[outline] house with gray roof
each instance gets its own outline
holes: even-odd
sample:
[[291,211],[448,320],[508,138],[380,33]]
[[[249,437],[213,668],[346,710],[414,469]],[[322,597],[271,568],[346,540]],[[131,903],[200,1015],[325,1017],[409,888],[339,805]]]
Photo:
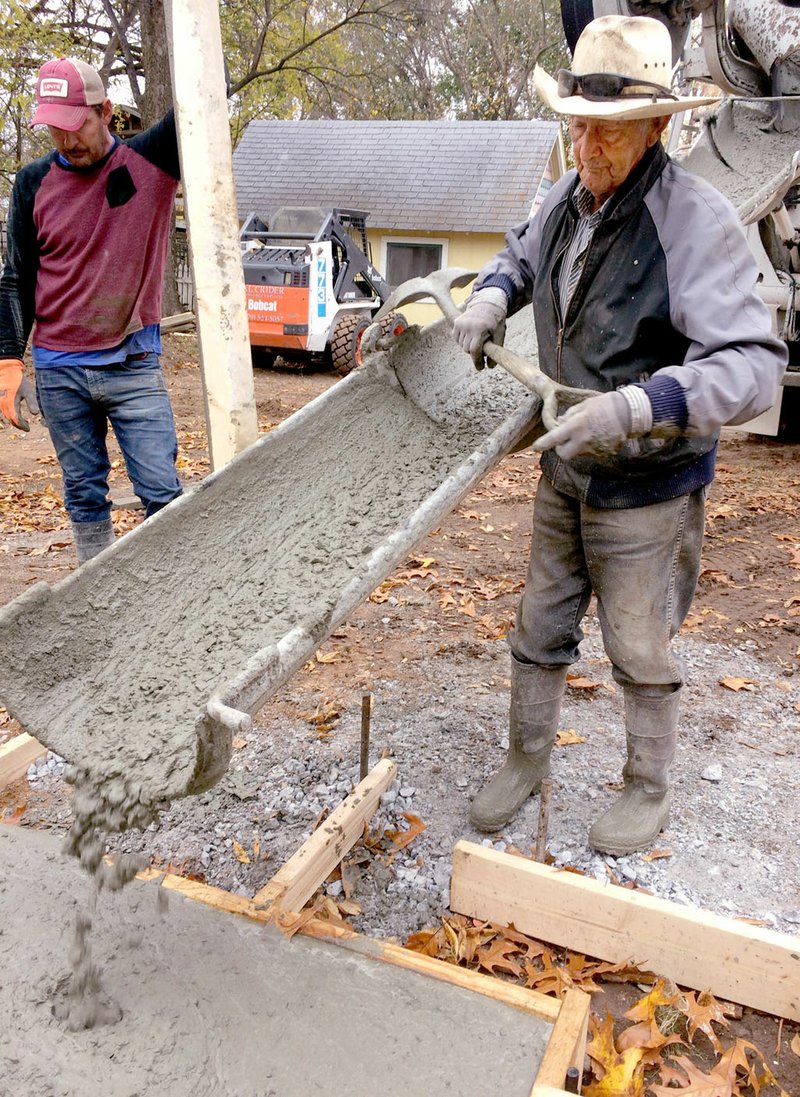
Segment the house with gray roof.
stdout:
[[[240,223],[254,211],[267,223],[281,206],[344,207],[366,211],[368,236],[374,263],[392,285],[445,266],[478,269],[503,245],[504,233],[512,226],[528,218],[550,186],[566,169],[560,124],[548,121],[280,121],[256,120],[248,125],[232,157]],[[419,323],[432,317],[432,305],[407,309]]]

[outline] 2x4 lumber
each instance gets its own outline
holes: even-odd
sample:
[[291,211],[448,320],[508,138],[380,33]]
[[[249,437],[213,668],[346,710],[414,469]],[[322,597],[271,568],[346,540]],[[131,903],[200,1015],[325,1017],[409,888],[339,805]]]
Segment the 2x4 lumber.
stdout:
[[451,908],[465,915],[515,926],[521,932],[611,962],[629,962],[667,977],[682,986],[705,991],[762,1011],[796,1021],[800,1020],[800,939],[770,930],[611,885],[466,842],[456,843],[451,888]]
[[[336,942],[351,950],[449,983],[483,995],[555,1025],[563,1007],[558,1000],[487,974],[468,969],[391,943],[357,936]],[[589,995],[578,992],[586,1001],[586,1017],[588,1018]],[[563,1077],[571,1062],[567,1062],[564,1068]]]
[[23,776],[31,764],[47,754],[47,748],[26,732],[14,737],[0,747],[0,789],[4,788]]
[[256,440],[258,432],[243,271],[238,237],[239,229],[234,182],[218,0],[169,0],[165,8],[185,206],[189,232],[199,347],[204,386],[211,466],[215,471]]
[[574,1066],[582,1073],[586,1044],[591,999],[589,995],[577,989],[570,989],[565,994],[555,1021],[553,1030],[542,1058],[531,1097],[543,1097],[544,1087],[550,1087],[557,1092],[562,1092],[568,1069]]
[[363,833],[364,824],[374,811],[382,794],[394,780],[397,766],[391,759],[382,759],[335,810],[255,896],[253,900],[256,905],[263,908],[278,905],[284,910],[299,911]]

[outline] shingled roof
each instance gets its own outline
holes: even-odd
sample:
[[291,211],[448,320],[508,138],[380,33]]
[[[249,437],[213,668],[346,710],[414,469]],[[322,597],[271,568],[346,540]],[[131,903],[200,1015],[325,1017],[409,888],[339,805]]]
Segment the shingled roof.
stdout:
[[558,123],[543,121],[458,122],[444,121],[260,121],[250,122],[233,156],[239,219],[253,211],[268,219],[280,205],[358,208],[369,212],[368,226],[398,230],[500,232],[527,218],[559,131]]

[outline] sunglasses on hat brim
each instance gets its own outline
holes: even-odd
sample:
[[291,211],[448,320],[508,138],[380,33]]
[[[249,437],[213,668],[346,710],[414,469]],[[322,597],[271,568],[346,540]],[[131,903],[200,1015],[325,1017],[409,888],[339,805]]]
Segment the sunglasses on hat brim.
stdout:
[[[574,95],[582,95],[586,100],[597,101],[615,100],[621,97],[650,99],[654,102],[661,98],[668,98],[677,102],[678,97],[667,88],[645,80],[606,73],[594,73],[579,75],[565,69],[559,69],[556,74],[558,93],[560,97],[564,98]],[[623,95],[625,89],[633,86],[652,88],[650,92],[642,91],[628,92]]]

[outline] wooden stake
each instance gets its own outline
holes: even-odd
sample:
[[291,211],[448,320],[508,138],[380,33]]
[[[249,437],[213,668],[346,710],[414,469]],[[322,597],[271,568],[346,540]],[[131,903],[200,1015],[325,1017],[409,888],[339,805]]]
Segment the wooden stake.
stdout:
[[361,719],[360,771],[360,781],[365,778],[369,770],[370,721],[371,713],[371,702],[372,698],[370,693],[362,694]]
[[552,791],[552,779],[547,777],[542,780],[540,790],[540,803],[535,858],[539,862],[544,863],[546,854],[550,806]]
[[382,794],[394,780],[397,767],[393,761],[384,758],[305,842],[271,879],[253,898],[253,903],[260,909],[280,905],[284,910],[299,911],[331,872],[362,835],[365,823],[375,810]]
[[0,790],[22,777],[26,772],[29,765],[47,754],[47,748],[27,733],[22,733],[0,746]]

